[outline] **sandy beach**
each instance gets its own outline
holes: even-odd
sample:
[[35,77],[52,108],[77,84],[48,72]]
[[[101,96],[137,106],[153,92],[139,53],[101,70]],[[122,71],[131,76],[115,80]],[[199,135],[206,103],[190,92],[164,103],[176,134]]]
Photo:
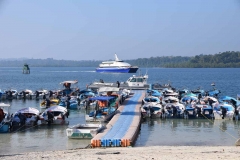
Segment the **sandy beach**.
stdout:
[[180,159],[186,160],[193,159],[223,159],[240,160],[240,147],[232,146],[152,146],[150,147],[143,147],[111,148],[77,149],[70,150],[56,151],[34,152],[20,154],[10,155],[1,155],[0,158],[2,160],[30,160],[28,159],[42,160],[40,159],[49,160],[53,159],[62,160],[85,159],[92,160],[103,160],[107,159],[122,160],[145,160],[167,159],[171,160]]

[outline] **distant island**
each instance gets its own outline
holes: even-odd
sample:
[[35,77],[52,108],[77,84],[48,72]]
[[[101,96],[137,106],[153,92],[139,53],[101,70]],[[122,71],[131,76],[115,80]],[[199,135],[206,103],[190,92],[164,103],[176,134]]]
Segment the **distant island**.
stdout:
[[[186,57],[180,56],[164,56],[160,57],[140,58],[132,60],[124,60],[134,66],[150,68],[154,67],[165,68],[240,68],[240,51],[227,51],[225,52],[219,53],[211,55],[203,55],[203,54],[190,57],[184,56]],[[33,67],[97,67],[103,61],[87,60],[76,61],[72,60],[54,60],[52,57],[47,59],[15,59],[11,60],[7,59],[0,59],[0,67],[22,67],[26,63]]]

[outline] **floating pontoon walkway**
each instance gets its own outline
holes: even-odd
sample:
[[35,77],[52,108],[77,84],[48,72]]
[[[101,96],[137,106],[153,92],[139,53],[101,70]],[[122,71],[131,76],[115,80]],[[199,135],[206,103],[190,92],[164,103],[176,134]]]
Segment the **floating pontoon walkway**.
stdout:
[[142,90],[133,90],[135,91],[131,91],[134,93],[132,97],[128,98],[124,103],[124,104],[119,107],[116,114],[112,119],[107,125],[105,130],[101,133],[97,134],[91,141],[91,146],[94,147],[124,147],[131,146],[134,142],[136,139],[140,127],[141,115],[140,108],[142,99],[143,99],[145,92]]

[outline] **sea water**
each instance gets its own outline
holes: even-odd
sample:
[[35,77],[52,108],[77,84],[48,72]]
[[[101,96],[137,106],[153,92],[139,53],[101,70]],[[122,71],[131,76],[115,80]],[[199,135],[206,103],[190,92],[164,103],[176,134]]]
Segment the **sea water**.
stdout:
[[[235,141],[240,137],[240,122],[231,121],[199,119],[168,119],[164,120],[158,119],[148,119],[141,122],[141,128],[138,137],[134,146],[173,145],[193,145],[197,146],[202,145],[234,145]],[[22,67],[2,67],[0,70],[0,90],[16,89],[19,91],[30,89],[34,91],[40,89],[57,90],[63,87],[60,82],[68,80],[78,80],[78,87],[84,90],[89,83],[102,79],[106,82],[112,82],[114,83],[118,81],[123,82],[133,75],[132,73],[97,73],[93,67],[31,67],[31,74],[22,74]],[[61,126],[39,126],[26,129],[21,129],[13,133],[0,134],[0,154],[15,154],[33,151],[60,150],[86,147],[90,142],[90,140],[68,139],[66,135],[66,130],[68,126],[80,123],[85,123],[85,116],[86,112],[83,108],[79,110],[70,110],[69,125]],[[187,68],[141,68],[137,74],[149,74],[148,84],[158,83],[162,84],[169,83],[174,87],[178,89],[185,89],[194,90],[200,87],[206,91],[212,89],[211,83],[215,83],[217,89],[221,90],[220,96],[228,95],[234,97],[240,93],[240,68],[223,68],[197,69]],[[10,113],[14,113],[21,108],[32,107],[39,109],[41,112],[40,105],[41,100],[14,100],[2,100],[2,102],[11,104]]]

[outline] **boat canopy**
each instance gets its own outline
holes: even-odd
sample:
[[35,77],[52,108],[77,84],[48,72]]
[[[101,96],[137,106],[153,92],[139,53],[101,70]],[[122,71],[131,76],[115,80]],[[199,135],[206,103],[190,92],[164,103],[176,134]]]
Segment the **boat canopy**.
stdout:
[[99,90],[99,92],[118,92],[119,90],[119,88],[115,87],[100,87]]
[[115,98],[116,97],[110,96],[99,96],[95,97],[89,98],[89,100],[97,100],[104,101],[108,101]]
[[69,81],[64,81],[59,84],[63,84],[68,83],[73,84],[77,84],[79,82],[76,80],[71,80]]
[[28,107],[26,108],[24,108],[17,111],[17,113],[24,113],[22,114],[27,113],[34,114],[38,115],[40,113],[39,110],[35,109],[37,108]]
[[228,96],[224,96],[219,98],[221,99],[219,100],[224,101],[228,101],[232,100],[237,101],[235,98]]
[[65,107],[59,106],[53,106],[45,110],[45,112],[49,111],[52,112],[56,111],[63,112],[67,112],[67,109]]

